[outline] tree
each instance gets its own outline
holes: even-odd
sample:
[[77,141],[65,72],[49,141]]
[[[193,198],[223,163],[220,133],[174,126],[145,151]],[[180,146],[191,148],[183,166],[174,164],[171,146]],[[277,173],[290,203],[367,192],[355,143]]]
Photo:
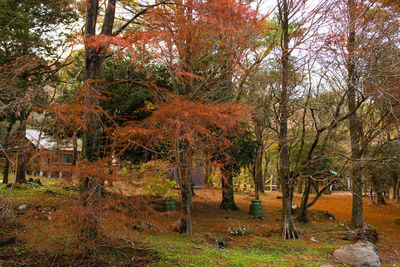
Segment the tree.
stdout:
[[[126,38],[121,38],[121,35],[144,14],[155,6],[163,4],[162,1],[148,6],[138,5],[134,10],[135,13],[129,12],[130,17],[116,29],[114,30],[116,15],[117,0],[111,0],[107,1],[104,15],[101,25],[101,29],[100,33],[95,33],[99,27],[99,19],[101,12],[100,4],[98,0],[88,0],[84,2],[85,10],[85,31],[84,35],[85,53],[85,80],[83,88],[84,106],[85,114],[83,132],[83,149],[82,156],[84,161],[95,166],[97,161],[101,160],[100,155],[100,146],[101,142],[100,137],[102,128],[101,123],[100,114],[104,114],[99,108],[99,99],[102,95],[101,84],[102,74],[104,63],[106,58],[112,51],[112,46],[119,47],[123,49],[134,46],[136,39],[129,40],[128,36],[135,36],[136,31],[131,32]],[[87,175],[82,180],[80,185],[82,205],[85,209],[85,213],[82,217],[89,240],[97,236],[97,216],[101,198],[104,193],[103,180],[100,176]],[[97,212],[91,213],[90,208],[92,208]],[[136,3],[127,3],[128,7]]]
[[373,142],[379,139],[381,134],[388,126],[393,109],[377,109],[383,99],[396,106],[397,97],[390,82],[386,83],[387,79],[396,71],[391,67],[384,67],[389,56],[392,60],[390,66],[398,65],[397,57],[395,45],[397,38],[394,29],[398,28],[398,21],[397,16],[392,14],[391,10],[383,8],[377,3],[364,0],[350,0],[346,1],[334,1],[335,4],[331,10],[333,17],[331,25],[333,34],[328,42],[330,48],[334,47],[339,51],[335,60],[342,68],[337,76],[346,86],[338,85],[346,96],[347,108],[349,113],[348,122],[351,151],[350,162],[353,199],[351,225],[357,228],[365,226],[363,214],[363,194],[362,189],[363,179],[362,170],[364,166],[363,159],[365,153]]
[[[157,8],[149,14],[148,21],[155,21],[158,27],[146,33],[150,36],[154,49],[159,53],[158,61],[164,63],[170,70],[172,82],[172,91],[175,95],[184,96],[195,102],[224,103],[232,100],[233,90],[233,75],[244,50],[249,48],[251,37],[257,30],[257,20],[256,13],[250,9],[247,5],[228,0],[215,2],[202,2],[186,1],[167,8]],[[225,175],[223,183],[224,189],[223,197],[227,200],[226,203],[233,203],[232,196],[233,188],[229,181],[231,177],[231,167],[228,159],[219,161]],[[182,201],[185,205],[184,210],[187,214],[191,206],[191,174],[187,179],[182,179]],[[187,142],[183,143],[179,142],[179,146],[182,146],[183,154],[191,154],[185,151],[188,147]],[[190,168],[191,162],[182,163],[182,157],[175,157],[175,160],[179,158],[183,168]],[[219,132],[219,128],[209,130]],[[215,153],[210,151],[205,155]],[[191,229],[189,223],[187,228]]]
[[305,46],[305,44],[315,41],[318,36],[317,31],[321,21],[325,18],[321,8],[327,3],[319,3],[312,6],[309,1],[297,0],[277,0],[277,6],[278,10],[277,14],[280,28],[280,47],[279,47],[281,70],[279,97],[278,127],[279,157],[279,174],[282,192],[282,237],[288,239],[297,239],[298,237],[293,221],[291,213],[291,198],[294,181],[296,177],[295,173],[291,169],[289,158],[288,124],[290,99],[293,91],[289,90],[291,77],[296,72],[292,72],[290,66],[290,59],[294,50]]
[[[16,176],[16,182],[25,182],[25,135],[27,124],[27,120],[32,111],[45,101],[46,92],[43,87],[51,83],[60,67],[57,49],[61,48],[65,36],[55,32],[54,28],[62,24],[66,26],[66,32],[68,28],[67,24],[73,23],[76,17],[75,13],[70,5],[72,1],[18,1],[8,0],[0,2],[0,14],[3,19],[0,24],[1,35],[0,46],[0,72],[1,78],[0,83],[2,90],[1,98],[2,104],[0,111],[11,125],[19,121],[17,133],[18,142]],[[6,139],[10,138],[9,134],[6,134]],[[9,140],[4,140],[5,144]]]
[[[254,155],[258,146],[257,142],[254,139],[253,133],[249,130],[247,124],[241,127],[245,128],[244,129],[243,133],[238,132],[231,136],[232,146],[228,148],[227,155],[223,155],[222,160],[222,165],[221,169],[223,190],[222,191],[222,200],[220,206],[222,208],[225,210],[236,210],[240,209],[236,205],[234,199],[233,176],[239,174],[242,167],[250,167],[254,162]],[[213,152],[218,154],[218,150]]]
[[195,155],[208,150],[208,146],[212,146],[222,154],[231,146],[230,137],[240,129],[240,122],[246,118],[246,114],[240,106],[232,104],[207,104],[200,101],[191,101],[185,96],[168,95],[167,102],[159,104],[158,109],[154,111],[150,117],[139,123],[129,123],[124,127],[116,131],[116,136],[119,145],[126,146],[127,144],[144,146],[157,152],[159,157],[163,157],[173,164],[176,169],[177,176],[182,192],[186,216],[187,216],[187,234],[193,234],[191,219],[191,213],[192,197],[190,185],[190,171]]

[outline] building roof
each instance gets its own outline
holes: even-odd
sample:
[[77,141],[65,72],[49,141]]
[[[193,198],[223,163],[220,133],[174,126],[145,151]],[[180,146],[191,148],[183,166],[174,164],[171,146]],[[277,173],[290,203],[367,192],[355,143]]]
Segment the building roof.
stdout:
[[[71,140],[56,140],[55,138],[47,136],[42,132],[38,130],[34,129],[27,129],[26,132],[26,137],[37,149],[54,150],[73,151],[73,145]],[[77,141],[78,151],[82,151],[82,142],[79,138]]]

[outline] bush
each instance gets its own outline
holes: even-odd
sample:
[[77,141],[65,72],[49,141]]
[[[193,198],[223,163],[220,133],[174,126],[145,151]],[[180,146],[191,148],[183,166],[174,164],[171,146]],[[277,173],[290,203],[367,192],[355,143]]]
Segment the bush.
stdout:
[[176,197],[179,195],[173,190],[177,184],[175,180],[168,179],[166,174],[169,172],[170,167],[168,162],[161,160],[154,160],[145,163],[140,166],[139,171],[140,175],[143,179],[143,182],[146,193],[152,196],[168,198],[171,197]]

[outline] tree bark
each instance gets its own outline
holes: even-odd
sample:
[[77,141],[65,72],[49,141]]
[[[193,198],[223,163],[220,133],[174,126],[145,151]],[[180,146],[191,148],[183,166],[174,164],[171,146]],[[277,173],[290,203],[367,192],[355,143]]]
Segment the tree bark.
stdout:
[[297,220],[301,222],[307,222],[309,221],[307,211],[308,211],[308,207],[307,206],[310,193],[311,192],[312,180],[311,178],[307,178],[305,188],[302,196],[301,205],[299,211],[299,215],[297,219]]
[[179,177],[180,181],[182,181],[181,193],[182,197],[182,207],[184,212],[186,216],[186,234],[193,235],[193,229],[191,217],[191,212],[193,208],[192,196],[192,175],[191,170],[192,166],[191,162],[183,162],[183,164],[179,165],[177,168],[177,173]]
[[282,234],[282,238],[289,239],[297,239],[298,235],[293,222],[291,211],[291,191],[289,171],[290,171],[289,150],[287,136],[288,107],[289,97],[288,89],[289,73],[289,58],[290,54],[289,47],[289,9],[287,0],[282,0],[279,10],[279,15],[281,23],[283,37],[281,46],[282,48],[282,53],[281,62],[282,66],[281,89],[279,111],[279,137],[280,175],[282,194],[282,223],[281,228]]
[[231,165],[224,165],[221,170],[222,178],[222,200],[220,206],[222,209],[227,210],[239,210],[239,209],[236,205],[234,199],[233,176],[232,167]]
[[10,160],[8,150],[9,145],[9,141],[11,134],[11,132],[14,122],[10,121],[7,127],[3,145],[4,153],[4,159],[3,178],[3,184],[7,184],[9,179],[9,172]]
[[254,170],[254,181],[257,186],[256,187],[257,192],[256,193],[257,199],[256,197],[257,201],[259,197],[259,192],[264,193],[265,193],[265,188],[263,179],[262,166],[263,159],[264,147],[262,143],[263,142],[262,137],[262,130],[260,126],[256,123],[256,128],[255,126],[256,132],[256,139],[258,143],[258,145],[255,157]]
[[377,196],[377,203],[381,205],[385,205],[386,203],[382,188],[379,184],[378,179],[377,181],[376,177],[372,176],[371,179],[373,189],[375,192]]
[[76,166],[78,155],[78,148],[77,141],[76,132],[75,130],[72,137],[73,151],[72,166]]
[[298,194],[302,194],[303,192],[303,185],[304,179],[299,179],[298,184],[297,192]]
[[16,176],[15,181],[17,183],[26,183],[26,157],[25,159],[26,154],[27,144],[25,138],[26,140],[26,130],[27,116],[25,111],[22,111],[21,114],[20,121],[20,125],[18,131],[18,136],[19,142],[17,152]]
[[213,186],[211,178],[212,170],[211,165],[210,167],[210,162],[209,160],[205,160],[204,163],[204,184],[211,187]]
[[[96,28],[99,10],[99,1],[95,0],[88,0],[86,4],[85,44],[85,87],[86,89],[85,104],[88,109],[85,116],[86,128],[83,133],[83,141],[82,158],[87,160],[88,164],[99,160],[100,144],[100,132],[101,124],[100,115],[93,111],[99,106],[100,84],[104,62],[108,49],[108,45],[97,47],[93,46],[92,40],[96,35]],[[87,239],[93,239],[97,237],[98,229],[97,215],[99,211],[101,200],[105,192],[104,187],[104,180],[100,177],[86,177],[80,182],[81,201],[81,205],[86,208],[82,218],[85,229],[84,229]],[[102,27],[101,34],[111,37],[114,23],[116,0],[108,0]]]
[[356,88],[358,80],[356,71],[355,54],[356,45],[355,16],[355,12],[356,4],[353,0],[349,0],[348,4],[349,12],[349,34],[347,42],[348,51],[347,66],[347,78],[348,96],[347,103],[349,112],[353,111],[349,117],[349,130],[351,146],[351,168],[352,190],[353,196],[351,225],[356,228],[360,228],[364,226],[363,206],[362,197],[362,170],[359,163],[362,155],[361,148],[361,141],[362,125],[356,111],[357,92],[357,88]]
[[394,172],[393,171],[392,178],[393,195],[392,199],[398,201],[399,201],[399,189],[398,185],[399,179],[396,173]]

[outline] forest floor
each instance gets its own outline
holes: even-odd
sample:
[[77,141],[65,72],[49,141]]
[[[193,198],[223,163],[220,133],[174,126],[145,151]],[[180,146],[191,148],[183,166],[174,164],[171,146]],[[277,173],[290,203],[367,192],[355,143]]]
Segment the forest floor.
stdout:
[[[172,225],[183,216],[180,212],[161,213],[161,199],[142,195],[132,187],[128,195],[125,188],[124,196],[114,188],[114,192],[104,205],[99,220],[102,232],[94,242],[82,239],[79,229],[79,215],[78,194],[76,188],[57,179],[42,179],[44,186],[32,185],[0,186],[0,266],[177,266],[319,266],[325,264],[342,267],[331,255],[334,250],[344,244],[354,243],[349,238],[347,225],[351,215],[351,197],[350,193],[340,192],[323,196],[310,210],[310,223],[296,223],[300,236],[299,240],[282,240],[279,233],[281,200],[279,192],[268,192],[260,197],[264,210],[264,218],[255,219],[248,216],[249,205],[253,198],[250,194],[236,193],[235,199],[240,211],[224,211],[219,208],[221,197],[221,189],[203,189],[195,190],[193,217],[194,237],[172,231]],[[387,205],[375,207],[369,200],[365,199],[364,209],[366,224],[379,232],[379,242],[376,244],[383,266],[400,266],[400,204],[389,201]],[[233,236],[228,229],[243,227],[247,233],[242,236]],[[334,215],[336,220],[331,220],[324,215],[325,210]],[[301,195],[295,195],[294,203],[299,204]],[[224,243],[224,248],[219,248],[218,242]]]

